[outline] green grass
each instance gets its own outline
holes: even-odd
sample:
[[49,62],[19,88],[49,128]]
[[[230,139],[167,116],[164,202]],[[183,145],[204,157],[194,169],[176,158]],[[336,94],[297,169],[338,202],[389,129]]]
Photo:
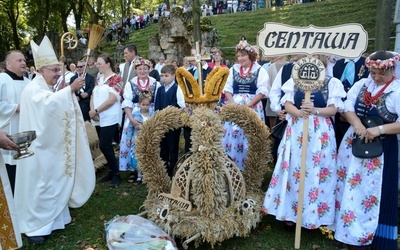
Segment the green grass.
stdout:
[[[322,27],[333,26],[348,23],[360,23],[368,33],[369,38],[375,38],[375,28],[376,6],[378,1],[374,0],[359,0],[355,1],[341,0],[324,0],[321,2],[316,2],[298,5],[287,5],[283,7],[268,9],[261,9],[251,12],[241,12],[234,14],[206,17],[211,20],[212,26],[216,28],[221,37],[220,46],[225,59],[233,60],[235,57],[233,49],[239,41],[243,34],[251,44],[255,45],[258,32],[263,29],[265,22],[276,22],[296,26],[307,26],[311,24]],[[146,58],[149,52],[148,45],[148,38],[154,36],[158,31],[158,25],[151,25],[150,27],[137,31],[132,32],[130,42],[136,45],[141,56]],[[115,49],[116,43],[103,44],[105,52],[113,53]],[[371,40],[368,47],[368,53],[374,52],[374,42]],[[395,36],[395,25],[392,25],[392,36]]]
[[[277,22],[298,26],[305,26],[312,24],[319,26],[332,26],[347,23],[361,23],[369,34],[370,39],[375,33],[375,18],[376,0],[359,0],[355,1],[341,0],[326,0],[319,2],[289,6],[273,9],[262,9],[257,11],[210,17],[213,26],[217,28],[221,38],[220,45],[226,59],[232,60],[234,56],[234,47],[243,34],[251,44],[255,44],[257,34],[263,27],[266,21]],[[124,181],[118,188],[109,189],[107,183],[97,184],[93,195],[85,205],[78,209],[71,209],[73,221],[66,229],[53,232],[44,245],[38,246],[29,245],[24,237],[24,243],[23,250],[32,249],[45,250],[54,249],[85,249],[89,247],[101,250],[106,248],[104,223],[111,219],[117,214],[121,215],[136,214],[141,212],[140,208],[145,198],[146,188],[145,184],[135,185],[127,182],[128,173],[121,173]],[[283,225],[272,216],[265,216],[262,221],[249,237],[233,238],[216,245],[215,249],[221,250],[232,249],[239,250],[256,249],[283,250],[294,249],[294,232],[288,232],[284,230]],[[302,229],[301,249],[321,249],[325,250],[335,249],[336,243],[322,235],[319,230],[306,230]],[[157,34],[157,24],[132,33],[130,42],[137,45],[140,55],[146,57],[148,53],[148,38]],[[103,52],[113,54],[117,43],[103,43]],[[211,248],[210,244],[204,243],[198,248],[202,250]],[[369,52],[373,51],[373,42],[369,43]],[[97,172],[98,177],[104,175],[104,170]],[[265,177],[264,188],[269,181],[269,177]],[[176,238],[178,244],[182,241]],[[195,248],[192,243],[190,249]]]
[[[53,232],[44,245],[37,246],[30,245],[24,236],[23,241],[24,245],[21,249],[53,250],[64,249],[68,250],[92,248],[101,250],[106,249],[106,238],[104,224],[116,215],[122,215],[137,214],[141,212],[140,207],[145,198],[146,192],[146,188],[144,184],[137,185],[127,182],[128,177],[128,173],[121,173],[124,180],[122,184],[117,188],[113,189],[108,189],[108,183],[98,183],[92,196],[88,202],[82,207],[78,209],[70,209],[73,220],[71,224],[67,225],[66,229]],[[234,249],[238,250],[257,249],[294,249],[294,241],[295,233],[285,231],[282,223],[276,220],[271,216],[265,216],[257,228],[253,231],[249,237],[232,238],[216,245],[215,249],[219,250]],[[316,246],[320,246],[320,249],[335,249],[336,243],[322,236],[319,230],[303,230],[302,231],[301,249],[312,249]],[[203,243],[198,249],[202,250],[211,249],[209,244]],[[98,178],[107,172],[103,170],[97,173]],[[188,249],[194,249],[194,245],[190,244]],[[181,240],[176,238],[176,241],[180,246]]]

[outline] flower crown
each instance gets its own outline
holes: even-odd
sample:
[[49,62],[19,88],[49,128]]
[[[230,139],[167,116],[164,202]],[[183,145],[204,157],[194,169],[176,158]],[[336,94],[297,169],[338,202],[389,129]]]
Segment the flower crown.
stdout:
[[236,47],[236,52],[240,50],[245,50],[251,53],[258,53],[258,49],[256,47],[252,46],[249,44],[237,44]]
[[371,55],[372,56],[376,53],[372,53],[366,60],[365,65],[369,68],[373,68],[377,69],[384,70],[395,67],[400,58],[399,54],[393,54],[395,55],[391,58],[382,60],[383,59],[379,59],[375,60],[371,59]]
[[148,60],[141,58],[137,58],[139,59],[135,60],[134,64],[135,68],[141,65],[143,65],[150,66],[150,62]]

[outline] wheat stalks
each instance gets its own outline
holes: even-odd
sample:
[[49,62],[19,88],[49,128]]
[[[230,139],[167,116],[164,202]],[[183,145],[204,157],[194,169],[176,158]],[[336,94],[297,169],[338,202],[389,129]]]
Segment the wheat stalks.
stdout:
[[88,48],[85,66],[84,67],[84,76],[86,73],[88,60],[90,55],[91,51],[95,49],[102,38],[103,32],[104,32],[104,28],[96,24],[92,24],[89,35]]

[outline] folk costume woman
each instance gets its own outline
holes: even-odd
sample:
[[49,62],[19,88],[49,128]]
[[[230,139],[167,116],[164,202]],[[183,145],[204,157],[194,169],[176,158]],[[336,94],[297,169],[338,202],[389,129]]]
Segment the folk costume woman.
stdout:
[[295,85],[293,79],[289,79],[282,87],[284,94],[280,101],[287,113],[286,118],[288,122],[284,135],[279,145],[277,161],[264,201],[262,209],[264,213],[274,215],[277,220],[285,221],[287,226],[293,226],[297,218],[297,211],[301,160],[302,156],[303,124],[307,117],[309,134],[306,162],[306,172],[304,188],[304,197],[302,227],[314,229],[322,225],[331,225],[334,221],[335,197],[334,193],[336,184],[336,143],[332,118],[338,109],[344,107],[342,100],[346,94],[339,79],[326,77],[324,86],[319,90],[311,93],[311,101],[307,102],[303,101],[305,93]]
[[[335,239],[349,245],[364,246],[371,245],[373,249],[397,249],[397,236],[398,214],[397,208],[398,180],[398,146],[396,133],[400,133],[400,106],[398,102],[400,98],[400,81],[394,78],[395,67],[399,60],[399,56],[386,51],[372,53],[366,60],[366,65],[370,71],[370,77],[362,79],[354,84],[348,93],[345,105],[344,115],[351,125],[344,137],[338,150],[338,179],[336,199],[335,234]],[[353,136],[358,136],[367,141],[371,141],[375,138],[384,136],[383,143],[383,155],[373,158],[357,158],[352,153],[352,144]],[[361,121],[362,117],[379,118],[383,121],[383,125],[366,128]]]
[[[257,57],[257,49],[249,45],[240,44],[236,46],[236,51],[238,64],[235,64],[231,69],[224,89],[225,99],[225,104],[229,104],[246,105],[251,108],[256,112],[260,119],[264,120],[264,113],[261,99],[268,95],[268,91],[267,87],[268,81],[268,75],[265,69],[260,66],[256,61]],[[225,132],[223,140],[223,144],[225,151],[243,172],[248,146],[247,139],[243,131],[239,126],[232,122],[224,123]]]
[[99,125],[96,128],[99,138],[99,146],[101,151],[105,157],[109,168],[109,173],[99,180],[103,182],[111,181],[109,185],[111,187],[116,187],[121,183],[121,179],[118,168],[118,164],[112,144],[114,135],[122,119],[122,113],[120,101],[121,100],[122,84],[122,80],[120,76],[115,73],[115,62],[107,55],[100,55],[97,60],[96,66],[101,74],[102,74],[98,81],[98,85],[93,90],[91,99],[89,115],[94,121],[98,121]]
[[[119,168],[121,171],[135,171],[131,166],[131,149],[126,144],[126,135],[129,123],[131,123],[136,129],[140,130],[140,123],[131,116],[134,112],[139,110],[139,105],[138,103],[140,94],[144,92],[147,93],[154,98],[155,89],[160,85],[154,78],[149,76],[149,71],[150,67],[149,61],[145,59],[140,58],[135,61],[135,68],[138,75],[135,77],[125,85],[124,92],[124,100],[121,107],[125,109],[126,115],[120,143],[120,147]],[[129,176],[129,182],[134,182],[138,175],[134,172]],[[154,112],[154,104],[153,101],[150,108],[150,112]]]

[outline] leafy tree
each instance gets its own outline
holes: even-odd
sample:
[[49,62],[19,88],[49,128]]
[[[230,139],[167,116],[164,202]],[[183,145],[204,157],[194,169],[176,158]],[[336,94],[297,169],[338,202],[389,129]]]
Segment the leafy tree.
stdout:
[[102,13],[103,9],[103,0],[93,0],[91,3],[90,0],[83,0],[86,8],[89,13],[90,17],[90,21],[88,21],[92,24],[99,24],[99,21],[103,19],[103,17],[104,17]]
[[21,1],[19,0],[1,0],[0,3],[0,7],[3,13],[7,14],[9,24],[11,25],[13,42],[15,50],[16,49],[20,49],[20,40],[18,35],[17,24],[20,13],[20,5]]

